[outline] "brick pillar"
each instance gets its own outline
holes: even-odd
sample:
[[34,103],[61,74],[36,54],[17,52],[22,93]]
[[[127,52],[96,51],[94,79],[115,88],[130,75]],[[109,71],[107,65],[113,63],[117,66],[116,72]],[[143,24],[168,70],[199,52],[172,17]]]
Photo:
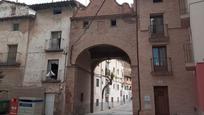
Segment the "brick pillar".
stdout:
[[74,103],[75,97],[74,99],[75,93],[76,86],[75,88],[75,86],[76,76],[77,78],[76,74],[77,76],[76,71],[76,67],[74,66],[69,66],[67,69],[66,81],[65,98],[65,115],[74,115]]
[[133,106],[133,115],[138,115],[139,105],[139,94],[138,79],[138,69],[136,65],[131,65],[131,69],[132,83],[132,95],[133,97],[132,98],[133,102],[132,100]]

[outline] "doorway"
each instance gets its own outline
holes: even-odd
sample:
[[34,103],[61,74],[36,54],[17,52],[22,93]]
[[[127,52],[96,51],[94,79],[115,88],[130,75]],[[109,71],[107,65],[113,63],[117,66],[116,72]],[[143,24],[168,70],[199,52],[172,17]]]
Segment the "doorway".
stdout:
[[169,104],[168,91],[168,87],[166,86],[155,86],[154,89],[155,105],[155,115],[170,115],[169,110]]

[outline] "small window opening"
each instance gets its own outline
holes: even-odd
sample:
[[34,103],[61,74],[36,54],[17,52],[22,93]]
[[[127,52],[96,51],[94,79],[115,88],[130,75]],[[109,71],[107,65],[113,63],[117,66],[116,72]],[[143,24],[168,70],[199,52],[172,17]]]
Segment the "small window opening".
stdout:
[[13,24],[13,31],[19,31],[19,25],[20,24],[17,23]]
[[83,28],[88,28],[89,22],[88,21],[84,21],[83,24]]
[[56,15],[57,14],[61,14],[62,13],[62,9],[60,8],[54,8],[53,10],[53,14]]
[[113,27],[117,25],[117,21],[114,19],[112,19],[111,22],[111,26]]
[[164,1],[162,0],[153,0],[153,3],[158,3]]

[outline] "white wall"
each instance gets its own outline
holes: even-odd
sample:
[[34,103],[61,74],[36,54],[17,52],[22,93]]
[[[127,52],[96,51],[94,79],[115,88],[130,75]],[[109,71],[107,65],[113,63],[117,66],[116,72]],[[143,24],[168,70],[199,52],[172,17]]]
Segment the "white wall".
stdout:
[[[123,86],[122,88],[122,84],[124,81],[124,66],[122,62],[122,61],[117,60],[113,59],[114,60],[110,60],[109,68],[110,70],[116,77],[115,76],[112,83],[113,84],[109,86],[110,90],[109,99],[109,103],[105,102],[105,94],[104,96],[103,105],[103,110],[110,108],[108,107],[113,108],[122,104],[124,104],[123,97],[123,95],[129,95],[129,97],[131,97],[131,90],[130,92],[125,90]],[[100,111],[101,109],[101,102],[102,90],[106,84],[105,71],[105,67],[106,63],[105,61],[101,63],[96,67],[94,73],[95,71],[94,91],[94,111]],[[99,87],[96,87],[96,79],[99,79]],[[96,106],[96,99],[99,99],[99,106]],[[124,100],[126,101],[124,102],[128,102],[130,98]],[[111,98],[113,98],[113,102],[111,102]],[[113,68],[115,68],[115,72],[114,73]],[[119,85],[119,89],[118,90],[117,85]],[[103,71],[103,72],[101,71],[102,69]],[[118,99],[119,97],[119,101]]]
[[196,63],[199,62],[203,62],[204,60],[204,53],[203,51],[204,47],[203,42],[204,44],[204,12],[203,14],[204,10],[204,0],[189,0],[190,16],[191,27],[193,43],[194,58]]

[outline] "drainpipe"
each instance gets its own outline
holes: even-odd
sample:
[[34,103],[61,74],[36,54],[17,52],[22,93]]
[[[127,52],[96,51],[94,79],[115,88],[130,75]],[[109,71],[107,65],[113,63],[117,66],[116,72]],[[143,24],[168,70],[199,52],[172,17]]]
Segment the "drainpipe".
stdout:
[[138,2],[140,0],[134,0],[135,4],[135,8],[136,18],[136,44],[137,50],[136,48],[137,58],[137,66],[138,64],[137,69],[138,73],[137,71],[138,79],[138,90],[139,96],[138,94],[139,98],[138,96],[139,100],[139,104],[138,115],[140,115],[141,109],[141,92],[140,77],[140,71],[139,66],[140,68],[139,64],[140,66],[139,61],[139,40],[138,39],[139,35],[138,37],[139,25],[139,14],[138,16],[139,13],[138,8],[139,10],[138,5],[139,7]]

